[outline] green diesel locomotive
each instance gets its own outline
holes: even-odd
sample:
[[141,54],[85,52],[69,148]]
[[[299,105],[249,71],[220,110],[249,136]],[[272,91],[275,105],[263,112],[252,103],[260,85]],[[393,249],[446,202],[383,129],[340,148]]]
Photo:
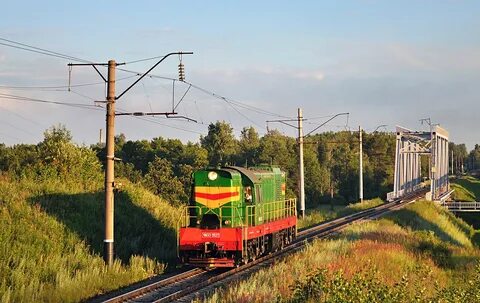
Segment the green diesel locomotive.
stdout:
[[189,206],[185,208],[179,229],[178,246],[179,256],[184,263],[207,267],[233,267],[254,259],[266,253],[280,249],[295,238],[297,221],[296,216],[296,199],[285,199],[286,175],[278,167],[266,166],[247,168],[230,166],[219,168],[210,168],[193,173],[192,188]]

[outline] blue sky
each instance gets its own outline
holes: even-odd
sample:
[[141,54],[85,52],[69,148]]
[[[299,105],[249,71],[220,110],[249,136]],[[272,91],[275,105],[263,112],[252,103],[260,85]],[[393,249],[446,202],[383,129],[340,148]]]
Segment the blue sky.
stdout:
[[[138,1],[134,2],[90,1],[9,2],[2,5],[3,16],[0,22],[0,37],[95,61],[114,59],[121,62],[161,55],[175,50],[194,51],[195,55],[184,58],[188,81],[235,100],[286,116],[294,116],[298,107],[304,108],[306,117],[326,116],[340,112],[350,112],[348,123],[353,129],[361,125],[369,131],[381,124],[387,124],[390,131],[398,124],[411,128],[421,128],[419,119],[429,117],[449,130],[453,141],[466,143],[471,148],[480,141],[477,130],[480,71],[480,1],[371,1],[206,1],[188,2]],[[124,132],[130,140],[160,136],[196,141],[201,133],[205,134],[209,122],[219,120],[230,122],[238,135],[242,127],[254,124],[260,133],[265,133],[265,120],[274,118],[231,105],[192,89],[179,107],[180,112],[204,123],[200,124],[158,119],[161,125],[124,117],[117,119],[117,132]],[[71,130],[77,142],[88,144],[98,141],[98,130],[105,125],[102,111],[91,111],[10,101],[0,98],[0,140],[9,144],[24,142],[33,143],[41,140],[44,128],[62,122]],[[0,86],[44,86],[65,85],[68,81],[67,61],[0,46]],[[119,101],[119,106],[129,110],[168,110],[171,105],[171,82],[148,78]],[[72,92],[17,90],[0,87],[0,92],[67,102],[93,102]],[[99,81],[93,69],[74,68],[71,83],[87,83]],[[172,58],[154,70],[154,74],[176,77],[177,58]],[[103,98],[102,85],[76,89],[77,93],[99,100]],[[322,130],[340,130],[347,121],[338,118]],[[130,70],[145,71],[154,61],[124,66]],[[278,126],[282,132],[294,136],[294,130]],[[176,85],[177,98],[187,87]],[[133,79],[118,82],[119,91]],[[194,132],[173,129],[167,126],[184,128]],[[129,76],[119,71],[118,77]]]

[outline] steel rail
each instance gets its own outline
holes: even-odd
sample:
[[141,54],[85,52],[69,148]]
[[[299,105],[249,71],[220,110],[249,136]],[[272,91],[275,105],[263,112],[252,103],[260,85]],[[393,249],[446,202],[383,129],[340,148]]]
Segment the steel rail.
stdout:
[[176,275],[150,283],[146,285],[118,295],[104,300],[99,300],[99,298],[90,300],[89,302],[93,302],[114,303],[123,302],[133,299],[164,287],[196,276],[205,272],[205,270],[198,268],[194,268]]
[[405,201],[414,202],[410,200],[424,194],[426,191],[422,190],[411,194],[404,197],[403,200],[399,199],[370,208],[341,217],[325,222],[319,224],[300,231],[297,235],[296,241],[302,240],[320,230],[322,230],[328,227],[335,226],[340,224],[351,223],[351,220],[368,217],[368,213],[369,214],[391,208],[395,205],[404,205]]

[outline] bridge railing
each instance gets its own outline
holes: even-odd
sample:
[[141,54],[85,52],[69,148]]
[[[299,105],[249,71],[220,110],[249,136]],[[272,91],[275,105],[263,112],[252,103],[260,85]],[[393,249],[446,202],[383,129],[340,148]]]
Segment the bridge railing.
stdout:
[[480,211],[480,202],[445,202],[440,205],[452,211]]
[[391,201],[390,202],[398,198],[400,198],[405,196],[408,194],[416,192],[421,190],[426,187],[426,184],[424,182],[420,182],[422,183],[417,184],[410,188],[406,188],[398,190],[396,196],[394,191],[387,193],[387,201]]

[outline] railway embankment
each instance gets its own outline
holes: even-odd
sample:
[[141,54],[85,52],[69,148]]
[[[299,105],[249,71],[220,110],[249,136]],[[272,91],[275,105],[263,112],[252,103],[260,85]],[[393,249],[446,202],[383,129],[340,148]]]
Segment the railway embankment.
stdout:
[[[140,186],[121,179],[123,186],[116,194],[115,214],[116,218],[115,235],[117,260],[113,267],[106,267],[101,256],[103,236],[103,193],[101,179],[93,178],[84,182],[77,182],[75,176],[64,178],[48,177],[42,176],[38,178],[3,175],[0,179],[0,241],[5,244],[0,251],[0,275],[5,278],[0,281],[0,298],[2,302],[78,302],[163,273],[176,255],[176,238],[175,229],[179,214],[179,208],[173,206]],[[367,202],[361,205],[357,204],[345,207],[336,207],[334,212],[328,214],[324,209],[317,209],[317,215],[311,215],[305,222],[305,226],[310,226],[347,213],[353,212],[376,205],[379,201]]]
[[457,201],[472,202],[480,200],[480,180],[472,176],[461,176],[463,177],[454,178],[450,179],[451,184],[451,188],[455,190],[452,195],[453,200]]
[[305,217],[303,219],[299,219],[298,224],[298,229],[302,230],[326,221],[358,212],[377,206],[385,202],[379,198],[369,200],[365,200],[362,202],[355,203],[351,203],[347,205],[333,205],[321,204],[316,207],[307,210]]
[[0,241],[3,245],[0,251],[0,302],[78,302],[99,293],[103,293],[164,272],[167,262],[175,257],[175,223],[178,217],[178,210],[142,188],[124,181],[123,189],[117,193],[115,210],[116,218],[116,239],[118,259],[112,267],[106,267],[101,256],[103,230],[102,213],[104,196],[101,188],[102,184],[93,182],[87,186],[67,180],[53,179],[46,181],[33,181],[29,179],[15,179],[3,176],[0,181]]
[[[179,210],[141,187],[123,180],[123,187],[116,195],[116,246],[119,259],[112,268],[105,267],[101,256],[103,228],[102,217],[103,194],[100,182],[79,183],[52,178],[41,181],[27,178],[20,179],[3,176],[0,180],[0,236],[2,243],[9,243],[0,250],[0,272],[3,279],[0,283],[1,302],[77,302],[145,279],[164,272],[169,261],[175,258],[175,226]],[[467,286],[479,282],[476,265],[480,257],[472,227],[443,210],[425,202],[418,202],[377,221],[369,221],[352,225],[329,240],[320,240],[308,245],[304,251],[268,269],[261,270],[249,279],[216,292],[208,301],[297,301],[308,300],[341,301],[346,298],[338,289],[343,288],[354,297],[369,299],[381,297],[396,302],[408,302],[413,298],[431,299],[449,295],[474,294]],[[305,227],[380,204],[381,200],[373,200],[342,207],[313,209],[303,223]]]
[[[451,188],[455,190],[452,195],[453,201],[458,201],[469,202],[480,201],[480,180],[476,177],[470,176],[466,175],[468,176],[463,176],[450,179]],[[456,217],[457,216],[466,222],[472,225],[477,231],[474,236],[476,241],[480,242],[480,217],[478,212],[460,212],[456,213]]]
[[271,267],[258,271],[245,281],[240,281],[217,291],[208,298],[198,301],[209,302],[399,302],[478,302],[480,295],[480,251],[474,237],[475,231],[471,226],[447,211],[429,202],[419,201],[389,214],[381,219],[353,224],[337,234],[334,238],[316,241],[301,252]]

